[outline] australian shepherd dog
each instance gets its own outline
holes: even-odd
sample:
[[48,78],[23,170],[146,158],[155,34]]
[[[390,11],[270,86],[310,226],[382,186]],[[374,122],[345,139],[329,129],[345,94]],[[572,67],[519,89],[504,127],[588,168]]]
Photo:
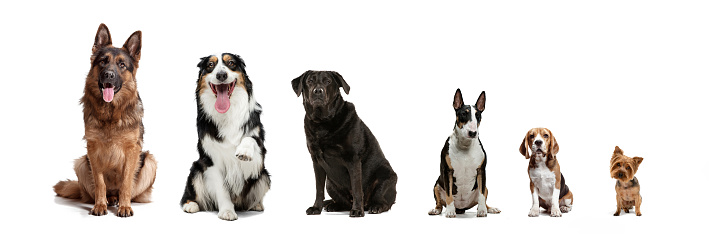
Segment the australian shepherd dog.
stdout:
[[120,49],[113,46],[111,36],[106,25],[101,24],[98,29],[92,50],[91,65],[85,84],[84,95],[81,100],[83,107],[85,131],[84,139],[87,143],[87,154],[74,161],[74,169],[79,181],[61,181],[53,187],[57,195],[94,204],[89,214],[99,216],[107,214],[107,207],[118,205],[117,216],[128,217],[133,215],[131,202],[149,202],[156,173],[157,162],[149,152],[142,150],[144,128],[142,123],[143,105],[137,90],[136,75],[141,52],[141,31],[135,31]]
[[265,132],[260,120],[262,109],[253,97],[252,84],[246,73],[244,61],[237,55],[225,53],[201,58],[198,65],[199,71],[196,90],[198,145],[199,159],[192,164],[183,196],[180,203],[184,212],[193,213],[201,210],[218,211],[218,218],[225,220],[237,220],[236,211],[264,211],[263,197],[270,188],[270,177],[264,166],[264,160],[266,152],[264,145]]

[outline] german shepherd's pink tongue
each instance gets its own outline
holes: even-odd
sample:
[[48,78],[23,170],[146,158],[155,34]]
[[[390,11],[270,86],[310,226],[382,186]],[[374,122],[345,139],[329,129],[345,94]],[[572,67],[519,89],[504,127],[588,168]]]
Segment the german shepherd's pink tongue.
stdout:
[[110,102],[113,100],[114,96],[114,88],[111,84],[107,84],[105,88],[102,90],[104,102]]
[[213,85],[215,91],[217,95],[217,99],[215,105],[216,110],[220,113],[224,113],[227,112],[230,107],[230,91],[229,84],[222,84],[220,85]]

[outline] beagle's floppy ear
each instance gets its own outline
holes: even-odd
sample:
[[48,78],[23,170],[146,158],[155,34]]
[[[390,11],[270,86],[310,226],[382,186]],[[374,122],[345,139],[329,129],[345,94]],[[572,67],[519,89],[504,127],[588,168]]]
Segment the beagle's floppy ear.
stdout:
[[110,33],[106,25],[102,23],[101,23],[98,29],[95,37],[95,41],[92,48],[92,53],[95,53],[102,48],[107,46],[112,45],[112,42]]
[[462,94],[460,90],[461,89],[457,89],[455,95],[454,94],[454,99],[453,106],[455,110],[457,110],[461,108],[464,104]]
[[291,85],[292,83],[292,87],[297,96],[298,97],[299,97],[303,90],[303,82],[306,77],[307,79],[307,77],[311,71],[309,70],[308,70],[298,77],[292,80]]
[[550,140],[550,145],[551,149],[549,149],[551,153],[552,156],[555,157],[559,151],[559,145],[553,134],[549,130]]
[[521,145],[520,146],[519,150],[522,155],[525,156],[526,159],[530,159],[530,155],[528,149],[528,141],[529,133],[530,132],[526,133]]
[[549,132],[549,149],[546,150],[552,155],[550,156],[555,157],[557,152],[558,154],[559,152],[559,144],[560,143],[556,142],[556,137],[554,137],[554,133],[553,135],[550,130],[547,129],[547,132]]
[[337,82],[339,86],[343,88],[344,92],[349,95],[350,87],[339,73],[335,71],[332,71],[331,74],[333,75],[333,79]]
[[485,110],[486,96],[485,91],[482,91],[478,98],[475,106],[476,106],[477,111],[483,112]]

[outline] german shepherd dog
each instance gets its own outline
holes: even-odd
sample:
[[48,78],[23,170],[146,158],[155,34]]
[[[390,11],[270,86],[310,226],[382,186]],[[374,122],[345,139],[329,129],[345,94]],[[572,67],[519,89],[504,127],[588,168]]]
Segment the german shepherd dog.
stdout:
[[128,217],[134,215],[130,202],[149,202],[156,173],[157,164],[155,158],[147,151],[142,152],[142,148],[144,128],[142,123],[143,105],[137,90],[136,77],[141,48],[141,32],[137,31],[132,34],[121,48],[113,47],[110,33],[106,25],[101,24],[98,29],[92,51],[91,68],[86,79],[84,95],[80,101],[84,108],[85,139],[87,143],[87,154],[74,161],[74,169],[79,181],[60,181],[54,187],[55,192],[62,197],[81,200],[88,203],[94,202],[94,207],[90,210],[91,215],[99,216],[107,214],[107,206],[118,206],[117,216]]
[[266,150],[264,146],[265,134],[260,118],[262,108],[253,95],[252,83],[246,72],[244,62],[240,56],[229,53],[224,53],[203,57],[197,66],[200,67],[196,90],[198,145],[199,159],[193,162],[180,204],[185,212],[194,213],[201,210],[210,211],[217,211],[220,219],[231,221],[238,218],[235,211],[264,211],[263,199],[270,187],[270,176],[264,165]]

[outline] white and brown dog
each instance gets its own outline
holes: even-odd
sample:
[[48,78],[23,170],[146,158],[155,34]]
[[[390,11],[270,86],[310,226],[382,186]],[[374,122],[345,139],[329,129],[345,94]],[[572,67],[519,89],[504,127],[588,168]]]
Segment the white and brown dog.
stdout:
[[560,217],[571,210],[573,202],[573,196],[565,182],[564,176],[562,174],[556,156],[559,150],[559,146],[551,131],[545,128],[532,128],[525,136],[519,149],[520,153],[529,159],[528,172],[530,180],[530,190],[532,194],[533,204],[528,215],[530,217],[538,217],[540,210],[540,206],[550,212],[550,216],[555,217]]

